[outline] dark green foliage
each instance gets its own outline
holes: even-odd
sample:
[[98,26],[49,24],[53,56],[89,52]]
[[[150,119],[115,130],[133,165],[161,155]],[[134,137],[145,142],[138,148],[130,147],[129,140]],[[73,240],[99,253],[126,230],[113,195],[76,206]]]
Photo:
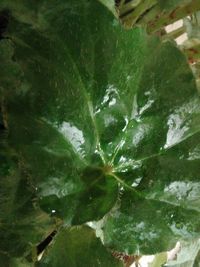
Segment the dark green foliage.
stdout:
[[[71,226],[101,219],[118,203],[114,213],[108,215],[104,228],[105,243],[109,248],[130,253],[152,253],[168,249],[179,238],[191,239],[200,233],[199,213],[200,139],[200,104],[194,78],[184,56],[172,42],[161,43],[158,37],[148,37],[141,28],[126,31],[106,8],[97,1],[61,1],[21,1],[17,3],[5,0],[1,2],[0,9],[10,11],[8,28],[0,44],[0,54],[1,66],[0,71],[2,120],[6,129],[1,147],[1,166],[0,229],[1,237],[0,250],[12,257],[29,256],[32,249],[61,224]],[[83,266],[93,266],[93,259],[96,265],[99,256],[100,266],[112,266],[104,264],[104,260],[113,261],[89,228],[74,228],[64,231],[66,240],[80,235],[80,248],[77,242],[71,246],[62,239],[62,232],[57,237],[48,257],[42,261],[41,266],[63,266],[62,256],[58,255],[57,250],[66,249],[71,266],[79,266],[71,252],[87,247],[87,239],[81,237],[86,231],[94,243],[88,251],[93,250],[96,256]]]
[[60,231],[59,235],[55,238],[54,242],[50,248],[46,252],[46,254],[40,262],[35,266],[42,267],[60,267],[67,266],[74,267],[101,266],[105,266],[122,267],[122,263],[115,260],[102,244],[100,240],[96,238],[94,231],[88,227],[84,226],[79,227],[74,227]]

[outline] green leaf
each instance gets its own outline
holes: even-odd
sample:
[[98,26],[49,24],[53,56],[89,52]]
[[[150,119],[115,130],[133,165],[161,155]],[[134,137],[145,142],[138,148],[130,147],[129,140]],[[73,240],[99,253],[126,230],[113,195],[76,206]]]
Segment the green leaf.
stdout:
[[56,227],[54,220],[50,219],[49,216],[42,211],[35,202],[35,190],[32,185],[30,178],[24,170],[19,171],[17,167],[23,164],[22,162],[16,162],[16,156],[4,158],[6,154],[2,155],[2,151],[6,152],[6,148],[1,146],[0,160],[1,164],[0,177],[1,177],[0,184],[0,219],[0,233],[1,237],[0,244],[1,251],[12,259],[12,257],[19,257],[27,255],[31,252],[35,245],[39,244],[47,236],[50,231]]
[[[10,51],[4,61],[5,70],[11,65],[15,72],[6,82],[2,81],[4,98],[7,100],[5,106],[7,122],[9,126],[9,143],[23,158],[27,170],[32,179],[38,195],[40,204],[46,211],[62,218],[68,223],[79,213],[79,218],[73,220],[81,222],[102,217],[116,203],[118,192],[118,182],[107,174],[104,167],[109,165],[109,159],[113,157],[118,141],[109,136],[114,127],[116,136],[126,124],[127,110],[126,105],[128,105],[133,95],[142,66],[143,52],[137,49],[145,45],[145,34],[140,30],[136,30],[134,35],[130,32],[124,32],[120,25],[102,5],[95,2],[66,5],[60,2],[56,7],[53,3],[41,4],[37,16],[46,21],[45,30],[43,30],[44,24],[39,25],[40,19],[37,25],[40,30],[30,27],[20,15],[20,9],[16,14],[16,19],[10,18],[9,26],[7,35],[13,40],[14,44],[7,40],[1,41],[3,56],[5,48]],[[98,170],[86,184],[82,179],[83,175],[88,167]],[[100,181],[91,187],[90,182],[97,177],[99,168],[103,170]],[[80,205],[91,207],[88,216],[79,212]],[[126,72],[122,73],[117,68],[122,59],[124,63]],[[126,86],[120,96],[115,87],[120,87],[126,81]],[[89,187],[98,194],[91,193],[93,201],[88,195]],[[118,102],[110,108],[111,97]],[[131,72],[134,67],[138,67],[137,72]],[[63,19],[58,15],[62,9]],[[13,9],[14,15],[17,7],[14,5]],[[130,57],[134,60],[129,64]],[[14,56],[15,62],[11,61]],[[127,93],[130,99],[126,97]],[[134,42],[135,46],[131,47]],[[81,44],[78,40],[82,40]]]
[[100,239],[96,238],[94,231],[91,228],[84,226],[80,227],[74,227],[67,229],[61,231],[55,239],[52,244],[46,252],[41,261],[36,266],[43,267],[63,267],[67,266],[74,267],[99,266],[122,266],[122,264],[114,258],[111,254],[101,243]]
[[84,171],[82,178],[85,184],[85,190],[80,196],[80,203],[75,212],[73,220],[73,224],[80,224],[94,219],[97,220],[102,218],[104,214],[110,211],[110,207],[114,206],[116,200],[118,196],[118,186],[114,178],[114,177],[104,174],[103,170],[89,169],[89,168]]
[[104,240],[107,245],[119,251],[125,251],[129,254],[133,254],[137,252],[140,254],[154,254],[160,251],[164,251],[173,247],[174,243],[183,237],[190,240],[198,236],[199,226],[198,218],[199,216],[199,212],[192,210],[183,208],[167,202],[155,199],[138,199],[131,194],[125,191],[122,196],[120,210],[118,210],[108,219],[104,228]]
[[[197,92],[194,78],[184,55],[179,51],[174,43],[160,41],[158,37],[148,37],[141,28],[128,31],[124,30],[108,9],[97,1],[56,1],[39,1],[33,9],[31,3],[25,4],[22,0],[19,6],[9,1],[3,1],[0,7],[9,9],[11,13],[6,38],[0,41],[0,54],[4,68],[0,69],[0,77],[3,102],[4,118],[8,128],[7,146],[23,164],[20,168],[15,166],[21,180],[21,171],[27,174],[35,191],[34,196],[35,203],[50,215],[60,218],[67,224],[80,224],[101,218],[110,211],[119,199],[120,204],[116,212],[108,217],[104,230],[105,243],[113,249],[131,253],[150,253],[168,249],[179,238],[191,239],[200,234],[199,211],[199,167],[200,101]],[[15,203],[22,201],[23,193]],[[27,9],[26,18],[21,12]],[[29,212],[22,213],[29,217]]]
[[[123,250],[132,253],[138,250],[143,254],[160,252],[171,248],[177,240],[183,239],[190,240],[198,236],[199,229],[200,225],[198,220],[200,203],[199,187],[200,171],[199,152],[200,136],[198,127],[199,123],[199,100],[189,102],[179,109],[176,115],[172,116],[173,120],[170,120],[169,127],[166,138],[166,145],[156,154],[141,160],[136,164],[129,164],[125,160],[120,169],[125,171],[121,177],[126,181],[126,191],[122,190],[121,206],[114,215],[109,218],[105,227],[105,241],[109,246],[113,247],[117,250]],[[131,185],[133,192],[128,194],[127,189],[131,190]],[[157,146],[159,143],[157,139]]]
[[116,16],[117,16],[117,13],[115,5],[115,1],[113,0],[98,0],[103,4]]

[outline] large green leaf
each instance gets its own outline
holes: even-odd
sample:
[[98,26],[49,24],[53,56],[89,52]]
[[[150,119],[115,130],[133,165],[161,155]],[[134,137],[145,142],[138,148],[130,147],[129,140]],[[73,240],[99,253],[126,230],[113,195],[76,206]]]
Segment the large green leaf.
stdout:
[[100,266],[104,266],[123,267],[122,263],[115,259],[111,254],[102,244],[100,240],[96,238],[95,233],[91,228],[84,226],[80,227],[75,227],[63,230],[59,234],[55,239],[54,242],[47,251],[40,262],[36,266],[43,267],[69,267],[67,266],[74,267]]
[[[65,4],[61,2],[56,5],[52,3],[41,5],[38,16],[43,18],[46,23],[42,23],[40,31],[29,26],[28,22],[24,23],[24,16],[21,23],[15,3],[13,9],[16,19],[11,18],[7,35],[11,38],[15,45],[6,39],[1,42],[3,52],[8,49],[4,70],[14,69],[12,76],[3,81],[7,123],[9,127],[9,143],[17,152],[21,154],[38,193],[40,204],[47,211],[63,218],[68,222],[79,213],[78,222],[88,221],[94,219],[98,219],[111,209],[117,199],[118,191],[118,182],[107,174],[109,161],[114,155],[118,140],[114,139],[110,135],[114,127],[116,136],[126,124],[128,113],[126,105],[132,105],[132,98],[143,66],[141,62],[145,48],[144,34],[139,30],[133,32],[125,32],[114,18],[101,4],[85,2],[79,3],[75,2],[71,5]],[[80,213],[80,204],[89,208],[92,214]],[[121,93],[114,89],[125,83],[126,85]],[[124,60],[124,72],[119,71],[117,67]],[[91,178],[84,180],[86,171]],[[63,19],[58,14],[62,11]],[[137,72],[131,70],[137,67]],[[110,104],[111,96],[114,102]],[[15,58],[14,63],[10,58]],[[42,30],[45,24],[46,29]]]
[[23,162],[21,169],[26,171],[35,190],[35,202],[48,213],[62,219],[68,224],[78,224],[102,218],[113,207],[117,200],[121,203],[116,212],[108,218],[105,228],[105,243],[113,249],[131,253],[138,251],[148,253],[167,249],[179,238],[191,239],[200,233],[199,212],[199,135],[200,129],[199,98],[196,91],[195,80],[184,56],[173,43],[167,42],[163,43],[156,37],[148,37],[141,28],[128,31],[124,30],[108,10],[97,1],[39,1],[36,5],[22,1],[17,5],[11,1],[2,1],[0,7],[11,10],[6,38],[0,42],[0,50],[4,68],[0,70],[0,78],[4,103],[4,115],[8,130],[7,144]]
[[[8,151],[5,147],[1,146],[0,159],[1,166],[0,177],[1,177],[0,184],[0,233],[1,237],[0,242],[0,251],[8,257],[18,257],[25,256],[32,253],[33,248],[43,240],[56,226],[54,220],[51,220],[38,206],[34,199],[35,197],[35,189],[31,183],[31,181],[25,169],[21,169],[22,162],[16,162],[16,156],[9,157],[5,158],[5,152],[12,153],[12,151]],[[17,170],[19,166],[20,170]],[[1,152],[4,151],[4,154]]]

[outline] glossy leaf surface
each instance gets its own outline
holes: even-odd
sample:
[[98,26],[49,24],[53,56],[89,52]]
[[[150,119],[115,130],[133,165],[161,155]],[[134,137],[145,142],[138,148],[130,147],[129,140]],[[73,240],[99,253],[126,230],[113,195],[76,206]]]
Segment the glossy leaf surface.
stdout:
[[38,2],[33,9],[31,3],[26,5],[22,0],[20,5],[16,5],[11,1],[3,1],[0,6],[11,10],[8,29],[6,35],[10,40],[5,39],[0,42],[0,50],[4,66],[1,70],[2,96],[4,100],[4,119],[8,128],[7,146],[14,151],[18,161],[23,159],[22,170],[26,170],[34,190],[36,203],[51,216],[59,217],[67,224],[80,224],[101,218],[110,211],[118,199],[120,205],[115,214],[109,216],[105,228],[105,242],[110,248],[130,253],[152,253],[168,249],[179,238],[191,239],[200,233],[199,212],[199,160],[200,102],[196,91],[195,80],[183,54],[170,42],[161,43],[157,37],[148,37],[141,28],[128,31],[124,30],[106,7],[95,1],[59,1]]

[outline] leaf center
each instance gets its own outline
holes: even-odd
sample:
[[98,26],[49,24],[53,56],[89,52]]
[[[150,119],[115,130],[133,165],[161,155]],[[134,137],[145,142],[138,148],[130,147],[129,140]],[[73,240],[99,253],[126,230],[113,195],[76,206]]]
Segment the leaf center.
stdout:
[[108,164],[109,165],[105,165],[103,168],[103,172],[108,175],[111,174],[112,174],[113,170],[113,166]]

